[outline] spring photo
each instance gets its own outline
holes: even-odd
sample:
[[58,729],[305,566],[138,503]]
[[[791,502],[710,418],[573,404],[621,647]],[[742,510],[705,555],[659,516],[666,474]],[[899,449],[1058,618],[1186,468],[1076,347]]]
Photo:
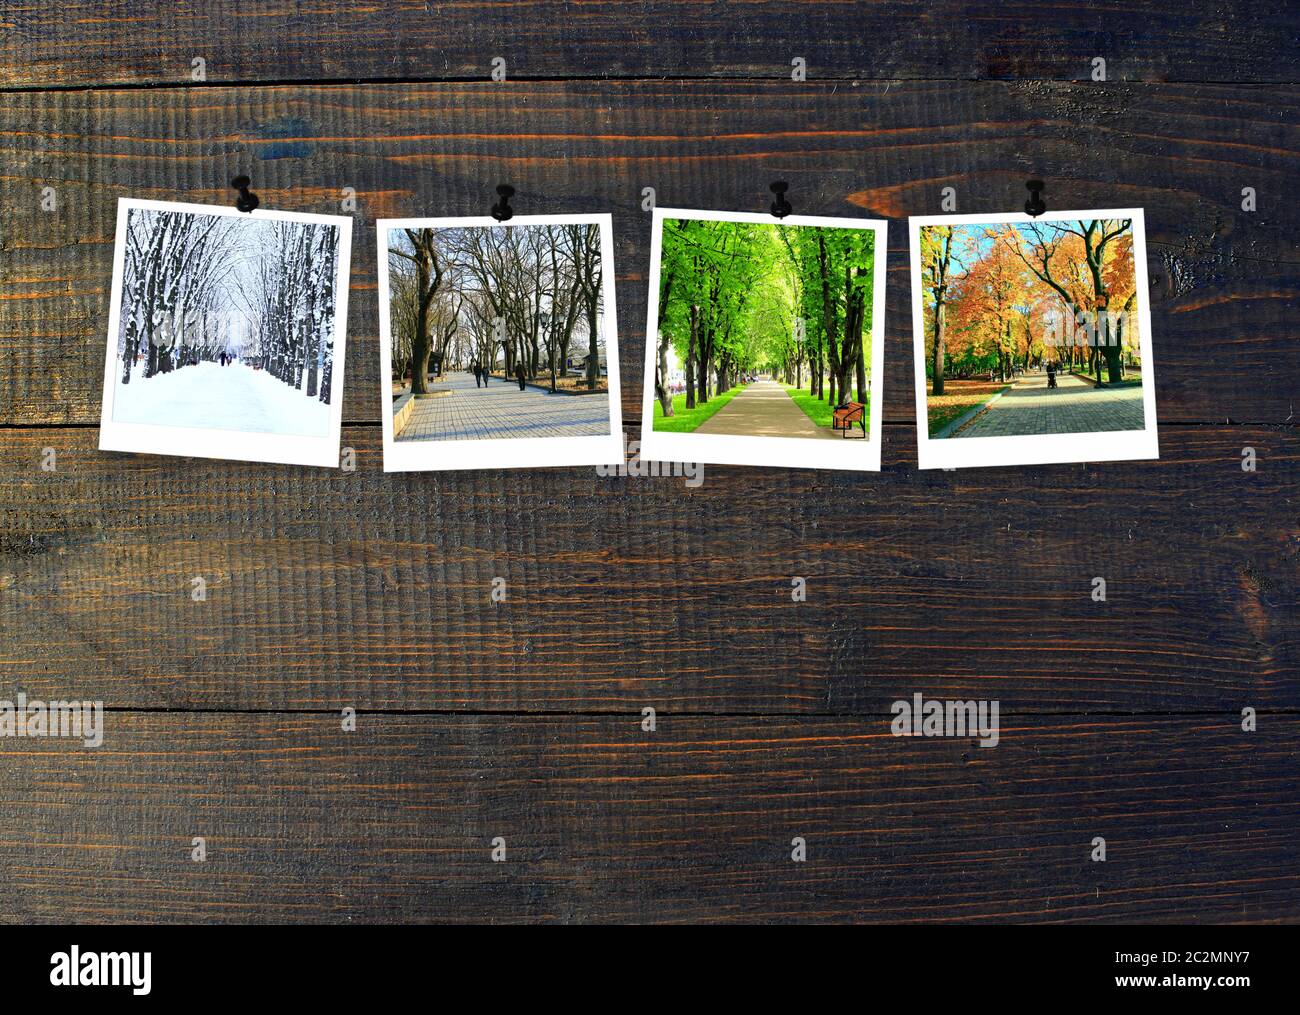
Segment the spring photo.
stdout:
[[386,464],[404,468],[451,468],[490,464],[582,464],[589,456],[616,461],[622,448],[607,457],[621,437],[617,420],[617,351],[613,321],[611,237],[607,217],[525,218],[487,225],[480,220],[417,220],[380,223],[383,273],[381,292],[382,367],[384,380]]
[[884,223],[855,220],[687,212],[665,209],[656,212],[650,302],[642,453],[648,456],[763,465],[803,465],[853,469],[878,467],[883,303]]

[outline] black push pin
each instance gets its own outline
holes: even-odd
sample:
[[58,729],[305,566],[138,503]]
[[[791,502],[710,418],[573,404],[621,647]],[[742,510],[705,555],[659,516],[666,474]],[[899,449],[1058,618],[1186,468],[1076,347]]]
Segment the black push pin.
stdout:
[[250,213],[260,205],[260,199],[248,189],[251,182],[249,176],[241,175],[234,178],[231,182],[231,186],[238,190],[239,194],[234,206],[241,212]]
[[777,197],[770,207],[771,214],[780,219],[790,214],[793,208],[785,196],[789,187],[787,181],[776,181],[771,183],[769,189]]
[[510,199],[515,193],[514,187],[503,184],[497,186],[496,191],[500,199],[498,203],[491,206],[491,216],[498,221],[503,222],[512,218],[513,210],[509,203]]
[[1031,195],[1025,206],[1026,213],[1032,217],[1042,216],[1047,209],[1041,193],[1045,188],[1044,182],[1040,180],[1030,180],[1025,184]]

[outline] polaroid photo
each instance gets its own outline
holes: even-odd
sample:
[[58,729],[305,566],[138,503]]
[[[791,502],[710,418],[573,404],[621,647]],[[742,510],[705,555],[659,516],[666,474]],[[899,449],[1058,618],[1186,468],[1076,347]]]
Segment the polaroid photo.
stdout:
[[621,464],[623,452],[611,215],[597,215],[520,216],[501,223],[489,217],[397,219],[378,221],[381,397],[385,472]]
[[911,274],[919,468],[925,469],[1159,458],[1143,209],[1109,209],[1050,213],[1034,218],[1024,214],[911,217],[910,223]]
[[640,455],[643,460],[879,471],[881,448],[883,333],[887,222],[877,220],[798,216],[776,219],[769,215],[656,208],[653,217]]
[[233,208],[130,199],[119,199],[99,446],[103,450],[334,467],[339,464],[351,221],[345,217],[266,211],[243,213]]

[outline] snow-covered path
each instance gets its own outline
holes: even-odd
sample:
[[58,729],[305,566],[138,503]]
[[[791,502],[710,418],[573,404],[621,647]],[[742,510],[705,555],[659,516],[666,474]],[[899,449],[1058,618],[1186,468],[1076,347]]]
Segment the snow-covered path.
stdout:
[[329,435],[330,406],[282,383],[267,373],[237,362],[223,367],[218,364],[204,362],[146,379],[138,368],[127,386],[118,378],[114,397],[113,418],[116,422],[317,437]]

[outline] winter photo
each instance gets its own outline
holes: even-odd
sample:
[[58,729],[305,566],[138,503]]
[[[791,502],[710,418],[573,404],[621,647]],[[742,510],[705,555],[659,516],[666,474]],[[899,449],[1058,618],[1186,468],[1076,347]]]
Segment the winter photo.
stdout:
[[770,216],[656,209],[653,226],[641,455],[647,459],[864,470],[879,470],[886,223],[877,221],[793,216],[779,220]]
[[381,355],[385,469],[390,471],[615,463],[622,458],[610,216],[519,217],[500,224],[492,219],[381,220],[378,224]]
[[329,466],[337,466],[341,412],[347,274],[350,251],[350,218],[271,212],[242,213],[234,209],[134,200],[120,200],[100,443],[100,449]]
[[916,395],[920,468],[1153,458],[1158,456],[1142,210],[1123,210],[1056,213],[1035,218],[1024,215],[911,219],[912,279]]

